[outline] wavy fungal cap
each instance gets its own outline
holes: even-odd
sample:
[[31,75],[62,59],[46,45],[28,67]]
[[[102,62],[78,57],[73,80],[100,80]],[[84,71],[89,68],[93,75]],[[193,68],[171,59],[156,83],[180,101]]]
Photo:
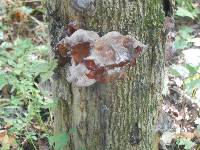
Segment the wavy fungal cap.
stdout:
[[[71,55],[72,65],[69,67],[66,79],[70,82],[74,83],[77,86],[89,86],[97,82],[107,83],[115,80],[120,79],[124,76],[125,72],[125,68],[128,66],[134,66],[136,63],[136,58],[140,57],[146,50],[147,46],[142,43],[132,36],[128,35],[125,36],[120,34],[119,32],[113,31],[108,33],[101,37],[95,32],[79,29],[73,33],[70,37],[65,37],[64,42],[65,45],[62,47],[69,47]],[[82,6],[83,5],[87,5],[87,2],[79,1]]]

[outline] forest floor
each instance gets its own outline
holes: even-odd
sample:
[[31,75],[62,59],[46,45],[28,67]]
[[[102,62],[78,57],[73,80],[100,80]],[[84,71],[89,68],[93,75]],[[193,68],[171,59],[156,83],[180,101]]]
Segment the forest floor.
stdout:
[[[175,25],[175,29],[173,32],[176,36],[175,40],[174,45],[178,47],[175,51],[173,50],[167,50],[173,53],[173,56],[167,61],[165,85],[165,90],[163,95],[164,99],[162,107],[162,114],[160,118],[158,128],[162,132],[160,150],[177,150],[181,149],[196,150],[200,150],[200,73],[200,23],[199,19],[177,18],[176,16]],[[200,4],[199,2],[194,4],[199,8]]]

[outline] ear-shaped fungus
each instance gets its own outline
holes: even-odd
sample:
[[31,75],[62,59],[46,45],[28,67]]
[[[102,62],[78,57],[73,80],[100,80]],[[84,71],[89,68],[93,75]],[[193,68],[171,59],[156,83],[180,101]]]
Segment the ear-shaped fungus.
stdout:
[[120,33],[113,31],[108,33],[102,37],[99,37],[97,33],[90,31],[79,29],[73,33],[70,37],[66,37],[62,42],[64,43],[64,47],[68,47],[72,60],[72,64],[69,68],[67,75],[67,80],[73,83],[78,86],[90,86],[96,82],[100,82],[105,83],[110,82],[114,80],[123,78],[125,71],[126,66],[132,66],[136,64],[136,58],[140,57],[142,53],[144,53],[146,46],[136,39],[130,35],[126,36],[120,34]]

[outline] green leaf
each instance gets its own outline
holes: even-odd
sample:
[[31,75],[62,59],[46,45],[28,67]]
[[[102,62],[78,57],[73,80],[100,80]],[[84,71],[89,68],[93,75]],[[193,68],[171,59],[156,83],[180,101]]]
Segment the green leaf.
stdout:
[[193,13],[192,13],[186,9],[181,7],[178,7],[178,9],[176,13],[177,16],[186,17],[190,17],[188,18],[194,19],[194,17]]
[[8,84],[7,80],[6,79],[6,74],[4,73],[0,73],[0,89],[1,89],[7,84]]
[[200,14],[200,8],[197,7],[193,9],[192,13],[195,17],[199,16],[197,15]]
[[174,44],[176,49],[184,49],[190,47],[188,45],[188,41],[184,39],[179,36],[178,35],[175,39],[175,43]]
[[40,45],[36,47],[35,50],[41,53],[46,55],[46,53],[47,55],[50,48],[46,45]]
[[31,70],[29,71],[36,74],[36,76],[42,73],[46,73],[50,68],[50,66],[48,62],[44,60],[39,60],[41,61],[36,61],[31,65],[29,69]]
[[65,133],[59,133],[61,134],[57,134],[53,136],[50,136],[49,138],[49,142],[51,146],[52,144],[52,147],[55,143],[55,150],[61,150],[68,144],[69,138],[67,134]]
[[186,64],[186,68],[189,70],[190,74],[191,75],[196,74],[198,71],[198,67],[195,66],[191,64]]
[[194,30],[191,28],[187,26],[182,26],[179,31],[178,34],[178,36],[176,36],[175,43],[175,48],[178,49],[183,49],[188,48],[191,44],[190,40],[191,41],[193,37],[191,34]]
[[22,72],[22,70],[20,69],[14,69],[13,71],[16,75],[20,75]]
[[46,108],[51,109],[52,109],[56,108],[57,104],[57,103],[53,101],[53,102],[49,100],[47,100],[51,102],[48,102],[42,104],[44,105],[40,107],[43,108],[48,109]]
[[38,139],[35,132],[31,131],[33,132],[28,132],[26,135],[26,139],[31,139],[37,141]]
[[192,33],[194,31],[191,27],[185,26],[181,26],[180,31],[179,29],[180,34],[184,35],[187,34]]
[[54,73],[54,69],[56,68],[57,64],[57,62],[55,61],[51,61],[49,62],[48,63],[48,70],[46,72],[42,72],[40,75],[40,76],[42,80],[42,82],[44,82],[49,79],[50,79],[50,78]]
[[189,76],[189,71],[186,67],[178,65],[174,65],[170,67],[169,72],[173,75],[177,77],[184,77],[185,78]]
[[186,146],[184,148],[187,150],[189,150],[193,148],[196,144],[193,142],[187,139],[180,139],[178,143],[178,145],[182,145]]
[[8,59],[7,62],[10,66],[15,67],[16,66],[16,62],[11,59]]
[[194,74],[196,75],[191,76],[185,80],[184,81],[184,88],[188,94],[192,95],[193,91],[196,89],[200,88],[200,75],[198,74]]
[[42,81],[43,82],[47,81],[49,78],[50,80],[50,78],[53,74],[55,72],[51,71],[46,71],[48,72],[42,73],[40,74]]
[[0,47],[4,49],[11,48],[12,48],[13,44],[12,46],[12,43],[8,42],[3,42],[0,46],[2,46]]
[[33,46],[32,43],[33,42],[29,39],[21,39],[19,38],[15,40],[14,43],[14,47],[13,47],[15,50],[15,54],[14,52],[15,57],[20,57],[24,55],[26,51],[31,51],[31,47]]
[[22,106],[24,104],[21,98],[15,96],[11,96],[11,104],[15,106]]

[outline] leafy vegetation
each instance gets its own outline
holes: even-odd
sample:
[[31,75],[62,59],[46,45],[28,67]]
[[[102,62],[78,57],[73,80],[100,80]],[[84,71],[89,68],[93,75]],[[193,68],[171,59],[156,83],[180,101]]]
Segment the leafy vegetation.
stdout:
[[[194,98],[195,98],[195,91],[197,91],[200,87],[200,79],[199,75],[200,71],[200,62],[196,62],[195,64],[189,63],[191,62],[187,62],[183,64],[173,65],[170,68],[170,73],[178,77],[182,78],[184,83],[183,88],[187,93],[188,94]],[[184,25],[181,25],[176,37],[175,44],[177,51],[182,51],[184,54],[184,51],[183,50],[192,46],[194,44],[191,42],[195,41],[196,42],[200,42],[200,41],[194,39],[198,39],[200,38],[196,38],[194,34],[194,30],[192,27]],[[193,20],[195,19],[197,22],[198,18],[198,14],[200,14],[200,9],[199,7],[195,7],[193,3],[189,0],[177,0],[178,10],[177,8],[176,15],[178,17],[187,17]]]
[[[177,20],[181,19],[180,20],[184,18],[185,19],[189,19],[194,20],[199,19],[200,9],[200,8],[194,5],[191,0],[176,0],[177,4],[176,18]],[[195,31],[189,26],[181,25],[178,33],[176,37],[175,46],[178,49],[182,49],[187,48],[191,46],[191,42],[194,37],[195,36],[191,34]],[[189,22],[191,22],[190,20]]]
[[[42,20],[37,20],[32,13],[39,10],[35,10],[28,6],[25,6],[26,3],[22,3],[18,1],[20,3],[7,3],[7,7],[3,8],[8,12],[0,17],[2,21],[0,25],[0,91],[0,142],[2,150],[13,149],[36,149],[40,146],[39,142],[47,145],[48,147],[47,141],[51,134],[51,129],[50,125],[51,117],[50,111],[54,108],[56,104],[51,95],[52,94],[44,90],[40,83],[48,82],[48,80],[52,75],[57,63],[52,59],[50,59],[48,52],[50,48],[44,40],[46,33],[43,29],[47,27]],[[31,3],[31,5],[41,5],[40,1],[36,4]],[[33,40],[34,38],[39,36],[39,41]],[[44,32],[40,32],[40,36],[36,31],[44,31]],[[32,32],[31,28],[38,29]],[[26,32],[26,37],[24,33],[24,32]],[[17,4],[17,7],[14,6]]]
[[[176,85],[175,89],[173,84],[171,88],[170,86],[171,91],[178,93],[178,98],[173,97],[174,101],[170,111],[173,112],[177,112],[177,117],[174,117],[177,123],[176,133],[174,133],[176,136],[176,144],[177,149],[184,149],[188,150],[196,148],[197,150],[199,147],[199,135],[200,131],[199,124],[199,111],[200,101],[200,97],[198,93],[200,90],[200,58],[199,51],[200,53],[199,44],[200,41],[198,36],[195,32],[196,29],[192,26],[199,21],[200,17],[199,19],[200,10],[198,2],[187,0],[176,0],[177,6],[176,16],[175,16],[177,23],[176,27],[178,28],[176,39],[174,44],[177,50],[177,54],[180,56],[176,62],[169,66],[169,74],[173,76],[173,79]],[[182,119],[182,123],[185,121],[186,130],[180,130],[185,127],[178,127],[180,119]],[[197,120],[193,117],[191,120],[189,113],[197,113]],[[189,127],[192,127],[191,131],[187,131]],[[182,107],[183,111],[178,112]],[[183,112],[189,114],[182,114]],[[171,137],[166,138],[169,140]],[[195,48],[191,48],[195,46]],[[182,135],[180,134],[185,133]]]
[[175,43],[175,47],[178,51],[179,50],[190,47],[192,45],[190,41],[194,38],[194,34],[193,36],[192,34],[194,30],[191,28],[187,26],[181,26],[178,33],[176,37]]
[[177,8],[176,15],[180,17],[188,17],[192,19],[194,19],[198,17],[198,14],[200,14],[200,11],[198,7],[193,6],[193,4],[191,0],[176,0],[177,6]]

